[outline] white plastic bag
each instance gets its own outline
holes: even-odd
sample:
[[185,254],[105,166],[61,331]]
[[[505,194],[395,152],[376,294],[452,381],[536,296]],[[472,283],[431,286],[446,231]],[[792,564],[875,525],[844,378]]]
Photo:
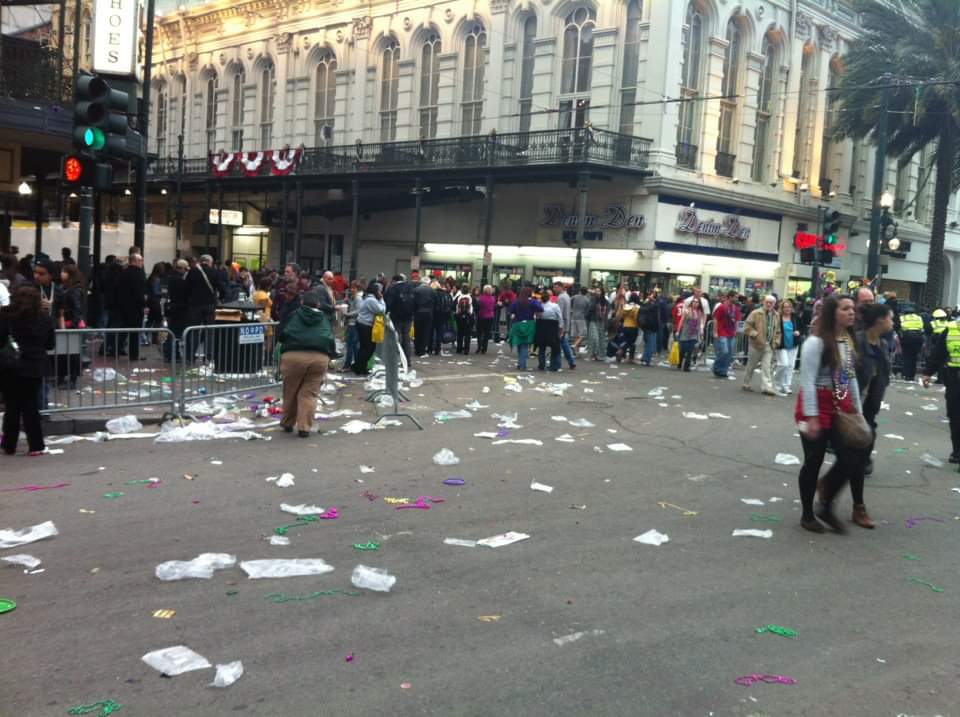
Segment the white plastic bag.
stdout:
[[263,559],[261,560],[241,561],[240,568],[247,574],[250,579],[271,578],[282,578],[299,576],[320,575],[333,571],[334,567],[328,564],[323,559]]
[[494,548],[508,545],[520,541],[528,539],[531,535],[511,531],[506,533],[476,541],[478,545]]
[[50,537],[58,535],[58,532],[53,521],[46,521],[46,522],[18,530],[12,529],[0,530],[0,549],[6,549],[16,547],[41,540]]
[[791,466],[796,465],[800,465],[801,461],[798,457],[791,454],[783,453],[777,453],[775,457],[775,463],[779,465]]
[[285,503],[281,503],[280,507],[282,511],[299,516],[308,515],[318,515],[323,513],[325,509],[319,506],[302,504],[296,505],[290,505]]
[[543,492],[548,493],[553,493],[554,487],[534,481],[531,483],[530,488],[535,491]]
[[216,665],[216,674],[214,680],[209,686],[213,687],[224,688],[229,686],[238,680],[243,674],[244,670],[242,662],[238,660],[230,663]]
[[193,578],[202,579],[211,579],[215,570],[231,567],[236,563],[236,556],[227,554],[209,553],[204,553],[189,561],[168,561],[157,566],[155,570],[156,577],[164,581],[170,581]]
[[34,556],[27,554],[17,554],[2,558],[2,560],[12,564],[21,565],[30,570],[34,569],[40,565],[42,561]]
[[290,473],[283,473],[279,476],[273,476],[266,478],[266,482],[275,482],[276,486],[282,488],[294,486],[294,476]]
[[659,546],[670,541],[667,534],[663,534],[654,529],[652,529],[634,538],[632,541],[654,546]]
[[433,463],[439,465],[456,465],[460,463],[460,460],[450,449],[444,448],[433,456]]
[[106,422],[106,429],[111,434],[125,434],[137,432],[143,430],[143,426],[134,415],[126,415],[111,419]]
[[357,565],[354,570],[351,577],[351,581],[354,586],[360,588],[383,592],[389,592],[396,582],[398,578],[388,574],[386,570],[381,568],[373,568],[362,565]]
[[140,658],[147,664],[167,676],[173,676],[195,670],[208,668],[212,666],[208,659],[182,645],[151,651]]
[[773,535],[773,531],[769,529],[765,530],[753,529],[735,529],[732,534],[732,537],[753,537],[770,539]]

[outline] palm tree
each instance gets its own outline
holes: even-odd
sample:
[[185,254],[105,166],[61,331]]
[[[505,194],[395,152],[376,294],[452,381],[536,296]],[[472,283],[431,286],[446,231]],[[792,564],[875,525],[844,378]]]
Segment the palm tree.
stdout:
[[907,161],[923,148],[936,143],[936,178],[927,277],[924,293],[924,306],[931,310],[942,302],[944,267],[944,242],[949,199],[958,182],[958,151],[960,144],[960,1],[949,0],[855,0],[863,21],[863,33],[843,59],[846,66],[837,91],[846,111],[840,112],[835,128],[836,138],[876,139],[885,72],[891,76],[888,122],[888,154]]

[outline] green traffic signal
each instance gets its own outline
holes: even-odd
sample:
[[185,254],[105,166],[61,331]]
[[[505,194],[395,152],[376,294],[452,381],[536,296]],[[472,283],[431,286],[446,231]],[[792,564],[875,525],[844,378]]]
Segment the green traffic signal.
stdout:
[[82,142],[85,148],[95,150],[99,150],[103,148],[105,144],[105,135],[102,129],[94,127],[83,128]]
[[830,246],[838,244],[838,238],[836,234],[828,234],[825,239],[825,243]]

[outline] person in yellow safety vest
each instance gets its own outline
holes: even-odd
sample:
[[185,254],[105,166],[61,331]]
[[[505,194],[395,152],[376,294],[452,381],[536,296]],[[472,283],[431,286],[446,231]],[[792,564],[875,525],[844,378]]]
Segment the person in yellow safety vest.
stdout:
[[950,323],[946,312],[942,309],[936,309],[932,314],[931,328],[933,336],[937,336],[945,331]]
[[911,307],[900,314],[899,321],[901,334],[900,339],[903,360],[902,371],[903,380],[910,382],[914,381],[916,374],[917,359],[923,347],[925,334],[930,335],[930,323],[914,309]]
[[946,388],[945,393],[951,436],[952,449],[949,459],[950,463],[960,463],[960,322],[954,321],[949,323],[947,330],[934,337],[933,346],[924,371],[923,380],[924,387],[929,387],[931,377],[937,370],[941,370]]

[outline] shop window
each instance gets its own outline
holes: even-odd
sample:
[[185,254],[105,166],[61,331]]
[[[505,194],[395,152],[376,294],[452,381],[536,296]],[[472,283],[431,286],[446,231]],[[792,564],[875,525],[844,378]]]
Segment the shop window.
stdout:
[[568,278],[572,281],[573,267],[567,268],[552,268],[540,267],[533,269],[532,283],[536,286],[542,286],[547,287],[552,285],[557,278]]
[[260,73],[260,112],[259,116],[260,126],[260,149],[265,150],[271,147],[273,138],[272,134],[274,113],[276,84],[275,67],[272,61],[268,60],[262,67]]
[[231,136],[231,146],[233,151],[242,151],[243,145],[244,99],[244,93],[245,75],[242,70],[233,74],[232,89]]
[[524,270],[524,266],[494,266],[493,273],[494,287],[499,290],[506,285],[510,287],[513,291],[518,293],[523,284]]
[[480,135],[484,85],[484,73],[487,55],[486,34],[482,24],[477,24],[466,37],[464,45],[464,62],[462,104],[462,121],[461,134],[467,136]]
[[381,57],[380,102],[380,142],[390,142],[396,140],[398,92],[399,88],[398,67],[400,52],[398,43],[392,40],[384,47]]
[[621,90],[621,106],[619,132],[623,134],[634,135],[636,91],[638,77],[640,26],[642,11],[642,2],[638,0],[631,0],[627,8],[627,20],[624,38],[624,48]]
[[332,53],[324,53],[320,58],[315,69],[314,84],[314,112],[315,146],[325,146],[332,140],[334,124],[336,88],[335,74],[337,67],[337,62]]
[[473,273],[473,266],[469,264],[421,263],[420,271],[422,276],[427,274],[431,279],[442,283],[449,277],[453,277],[458,287],[465,283],[470,284]]
[[162,158],[166,156],[167,115],[167,92],[165,84],[161,84],[157,90],[156,101],[157,110],[156,123],[156,145],[158,157]]
[[773,280],[769,279],[759,279],[747,278],[744,285],[744,292],[751,295],[755,293],[757,294],[762,298],[773,291]]
[[797,118],[794,145],[793,176],[798,179],[806,178],[807,167],[809,159],[810,137],[812,118],[811,106],[815,101],[815,48],[809,44],[804,50],[801,66]]
[[697,139],[701,113],[699,108],[702,104],[699,99],[702,77],[703,36],[703,18],[699,4],[693,0],[688,5],[682,36],[681,101],[679,105],[679,116],[676,154],[678,167],[696,168],[698,152]]
[[710,278],[708,292],[711,297],[716,297],[729,291],[734,290],[740,292],[740,277],[719,277],[715,276]]
[[420,121],[420,139],[435,139],[437,132],[439,77],[439,55],[441,51],[441,43],[439,35],[432,33],[421,49],[419,113]]
[[596,15],[594,10],[582,7],[573,11],[566,17],[563,41],[563,53],[561,69],[561,95],[582,95],[578,97],[568,97],[560,102],[560,130],[575,126],[580,127],[586,122],[591,84],[593,45],[593,32],[595,27]]
[[730,177],[734,176],[734,166],[736,155],[737,128],[738,120],[740,75],[743,47],[741,30],[735,18],[731,18],[727,24],[726,39],[728,44],[724,54],[722,96],[720,103],[720,122],[715,169],[718,175]]
[[212,74],[207,77],[205,91],[205,128],[206,150],[209,154],[214,151],[216,140],[216,125],[217,121],[216,106],[217,76]]
[[534,69],[535,59],[535,42],[537,30],[537,17],[531,14],[523,23],[523,41],[519,97],[520,103],[519,111],[520,116],[519,131],[524,134],[529,131],[531,120]]
[[754,181],[760,182],[766,178],[770,142],[772,111],[772,100],[777,58],[776,47],[768,34],[763,40],[763,68],[758,95],[754,148],[754,152],[751,176]]

